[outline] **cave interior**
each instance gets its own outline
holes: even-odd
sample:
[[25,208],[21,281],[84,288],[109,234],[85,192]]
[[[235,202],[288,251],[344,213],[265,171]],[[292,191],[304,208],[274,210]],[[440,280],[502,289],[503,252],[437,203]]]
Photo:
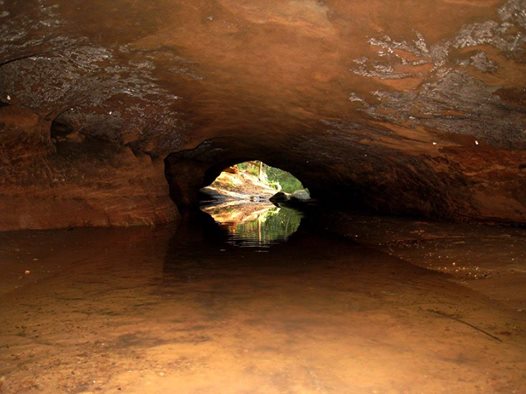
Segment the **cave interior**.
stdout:
[[[0,392],[256,393],[495,392],[521,393],[526,384],[526,0],[181,0],[88,2],[79,0],[0,0],[0,265]],[[308,192],[307,198],[287,192],[284,201],[270,198],[281,189],[264,186],[250,196],[228,190],[224,196],[213,187],[225,172],[228,182],[242,182],[236,165],[256,160],[294,175]]]

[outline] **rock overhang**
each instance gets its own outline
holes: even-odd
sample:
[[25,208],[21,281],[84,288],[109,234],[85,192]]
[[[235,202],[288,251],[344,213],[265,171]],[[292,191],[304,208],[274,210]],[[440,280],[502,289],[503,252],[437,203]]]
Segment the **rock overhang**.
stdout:
[[[246,157],[272,162],[294,173],[315,192],[345,201],[350,205],[381,212],[442,217],[526,221],[526,44],[526,2],[521,0],[497,1],[409,1],[395,5],[388,1],[199,1],[167,0],[156,2],[122,0],[105,4],[76,1],[3,1],[0,82],[3,118],[23,110],[40,125],[20,135],[62,124],[63,135],[29,141],[21,137],[2,144],[3,156],[17,158],[20,151],[37,152],[3,164],[3,204],[31,188],[42,199],[52,199],[46,206],[59,212],[62,199],[94,207],[95,212],[79,221],[72,212],[64,223],[98,225],[152,223],[175,218],[173,208],[169,208],[162,161],[171,154],[194,150],[208,140],[224,147],[227,160]],[[8,227],[46,227],[48,219],[38,219],[39,211],[33,209],[21,223],[14,215]],[[3,121],[3,136],[17,134],[19,126]],[[134,192],[138,173],[147,181]],[[209,164],[215,170],[225,159]],[[186,170],[192,178],[192,165]]]

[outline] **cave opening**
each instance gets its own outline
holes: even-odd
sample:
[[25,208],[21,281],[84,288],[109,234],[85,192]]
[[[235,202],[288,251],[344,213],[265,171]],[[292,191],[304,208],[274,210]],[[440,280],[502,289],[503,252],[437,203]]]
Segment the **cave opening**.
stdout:
[[259,160],[240,162],[224,169],[211,184],[201,189],[202,194],[207,195],[212,199],[225,200],[225,199],[240,200],[247,200],[255,202],[274,201],[278,204],[296,198],[310,199],[310,194],[299,179],[290,173],[279,168],[271,166]]
[[259,160],[253,160],[234,164],[224,169],[211,184],[200,189],[201,196],[200,203],[201,210],[212,217],[215,221],[229,232],[231,243],[238,246],[249,247],[266,247],[287,240],[289,236],[296,232],[300,226],[302,215],[300,211],[301,206],[311,201],[309,193],[304,187],[300,180],[290,173],[279,168],[271,166]]
[[180,151],[169,154],[164,161],[165,176],[168,183],[170,196],[181,212],[198,209],[202,203],[225,200],[239,200],[269,202],[278,205],[300,207],[315,203],[310,194],[311,182],[306,182],[302,175],[306,174],[305,170],[298,175],[294,159],[285,152],[280,152],[272,147],[262,147],[255,144],[239,146],[236,141],[207,140],[193,149]]

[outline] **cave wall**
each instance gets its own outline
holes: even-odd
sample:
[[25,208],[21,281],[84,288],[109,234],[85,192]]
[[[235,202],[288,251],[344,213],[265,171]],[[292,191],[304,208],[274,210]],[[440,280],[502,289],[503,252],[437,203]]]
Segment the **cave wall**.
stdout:
[[3,127],[0,148],[1,159],[0,164],[0,229],[35,229],[62,228],[76,226],[122,226],[152,224],[173,221],[179,213],[167,195],[166,181],[163,176],[163,160],[154,160],[148,155],[134,154],[131,149],[95,139],[91,140],[72,132],[65,137],[50,138],[51,122],[43,120],[29,110],[12,106],[0,107],[0,123]]
[[227,163],[256,158],[294,173],[317,197],[346,206],[383,213],[417,215],[458,220],[491,220],[526,223],[526,0],[406,0],[394,3],[387,0],[288,0],[284,1],[184,0],[89,2],[78,0],[2,0],[0,8],[0,230],[11,229],[150,224],[172,221],[179,215],[168,194],[182,205],[192,204],[196,189]]

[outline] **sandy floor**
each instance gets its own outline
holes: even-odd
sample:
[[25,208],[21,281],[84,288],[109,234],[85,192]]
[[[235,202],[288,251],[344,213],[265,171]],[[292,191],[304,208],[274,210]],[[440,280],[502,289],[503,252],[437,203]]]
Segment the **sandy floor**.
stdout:
[[[500,301],[460,282],[458,277],[417,266],[378,247],[364,246],[340,239],[300,232],[287,243],[268,248],[237,248],[224,242],[223,233],[205,231],[206,227],[181,225],[177,228],[110,230],[85,230],[0,234],[0,293],[0,374],[3,378],[2,393],[58,392],[151,393],[459,393],[522,393],[526,386],[526,314],[513,302]],[[466,253],[466,261],[476,265],[475,258]],[[510,246],[504,241],[498,244],[502,251]],[[496,247],[494,259],[501,257]]]

